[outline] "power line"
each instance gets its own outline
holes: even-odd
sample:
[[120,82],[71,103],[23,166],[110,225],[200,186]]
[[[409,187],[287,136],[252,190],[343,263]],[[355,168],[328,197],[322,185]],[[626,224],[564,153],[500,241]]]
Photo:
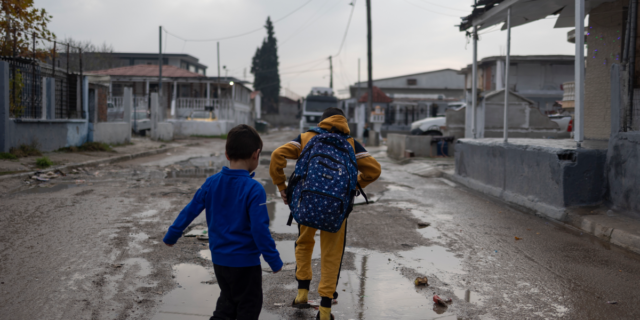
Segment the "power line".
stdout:
[[[211,39],[186,39],[172,33],[167,30],[166,32],[171,35],[177,38],[186,42],[208,42],[217,41],[235,38],[240,37],[254,33],[263,30],[264,26],[244,33],[231,36]],[[273,21],[274,24],[281,21],[290,16],[304,7],[313,0],[309,0],[299,7],[279,19]],[[167,29],[163,27],[165,30]]]
[[418,5],[408,1],[409,0],[404,0],[405,2],[429,12],[442,15],[447,16],[453,17],[460,18],[460,16],[458,16],[450,14],[443,13],[431,10]]
[[420,0],[423,2],[427,3],[431,5],[436,6],[447,9],[452,10],[459,11],[467,13],[471,12],[468,10],[459,9],[445,6],[444,6],[424,0]]
[[[334,5],[312,20],[308,20],[303,26],[303,27],[299,28],[290,36],[282,42],[281,41],[280,46],[284,45],[286,43],[296,35],[300,32],[305,29],[334,8],[343,0],[339,0],[334,3]],[[316,14],[319,12],[317,10]],[[311,17],[315,17],[315,15]]]
[[345,32],[341,43],[337,54],[334,56],[338,56],[340,53],[345,42],[348,32],[352,18],[355,9],[356,1],[357,0],[355,0],[350,4],[352,5],[352,9],[350,14]]

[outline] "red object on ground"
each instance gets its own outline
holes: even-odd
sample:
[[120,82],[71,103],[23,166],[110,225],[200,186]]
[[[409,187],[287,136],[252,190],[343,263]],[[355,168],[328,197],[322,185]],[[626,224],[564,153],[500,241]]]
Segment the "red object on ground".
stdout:
[[433,297],[433,301],[438,304],[445,306],[448,304],[446,303],[451,303],[452,301],[452,299],[450,298],[442,298],[437,295],[434,295]]
[[573,130],[573,119],[571,119],[568,125],[567,132],[572,132]]

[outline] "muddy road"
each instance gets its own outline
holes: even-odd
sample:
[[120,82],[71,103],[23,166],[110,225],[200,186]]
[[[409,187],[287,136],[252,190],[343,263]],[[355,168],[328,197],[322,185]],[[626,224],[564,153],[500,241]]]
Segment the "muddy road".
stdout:
[[[640,319],[640,261],[639,256],[601,242],[596,238],[506,206],[441,178],[425,178],[414,175],[417,163],[401,165],[387,159],[382,149],[371,149],[371,153],[384,165],[381,179],[366,189],[376,203],[357,206],[349,219],[346,254],[338,289],[339,299],[332,312],[339,319]],[[185,236],[171,249],[161,242],[167,228],[204,180],[224,166],[224,140],[195,139],[174,152],[105,166],[87,167],[44,183],[14,179],[0,181],[0,319],[209,319],[219,292],[213,272],[206,240]],[[298,228],[285,226],[289,211],[277,197],[276,190],[268,178],[269,151],[297,135],[292,130],[264,135],[265,151],[256,175],[263,183],[270,199],[271,230],[285,265],[279,274],[263,273],[264,304],[261,319],[313,319],[317,311],[287,308],[296,293],[293,246]],[[319,247],[314,257],[314,276],[309,299],[319,299],[316,292],[320,269]],[[448,307],[436,307],[431,299],[434,293],[454,299]],[[419,276],[428,276],[429,286],[414,287],[413,280]],[[196,234],[205,227],[203,214],[189,231]]]

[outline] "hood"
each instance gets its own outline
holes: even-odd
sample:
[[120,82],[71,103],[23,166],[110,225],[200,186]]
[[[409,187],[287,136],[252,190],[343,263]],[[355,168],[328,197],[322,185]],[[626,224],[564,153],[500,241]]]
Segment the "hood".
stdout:
[[334,127],[339,130],[345,134],[350,134],[350,130],[348,125],[347,120],[344,116],[339,115],[335,115],[322,120],[318,125],[318,127],[329,131]]

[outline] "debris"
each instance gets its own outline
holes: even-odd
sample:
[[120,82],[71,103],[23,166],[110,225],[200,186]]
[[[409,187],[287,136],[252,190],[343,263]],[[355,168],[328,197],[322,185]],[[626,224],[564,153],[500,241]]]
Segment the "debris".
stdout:
[[185,234],[184,237],[196,237],[200,235],[207,235],[208,232],[207,229],[194,229]]
[[34,179],[38,181],[45,182],[49,181],[49,179],[43,177],[37,176],[32,176],[32,179]]
[[428,278],[426,277],[417,277],[414,281],[414,285],[416,286],[420,286],[425,285],[423,286],[428,286]]
[[218,282],[215,280],[206,280],[208,281],[203,281],[200,283],[204,284],[208,284],[210,285],[215,284]]
[[204,235],[199,235],[195,237],[199,240],[208,240],[209,238],[208,234],[202,234]]
[[452,298],[445,298],[441,297],[436,294],[436,295],[433,296],[433,301],[437,304],[444,306],[448,306],[446,305],[452,303]]
[[113,264],[112,267],[115,268],[119,268],[123,267],[124,264]]
[[521,238],[520,238],[516,236],[514,237],[516,241],[521,240],[523,239]]
[[58,177],[60,176],[55,173],[50,171],[44,174],[45,179],[46,178],[53,179]]
[[85,180],[75,180],[75,184],[81,184],[85,183]]
[[608,304],[618,304],[618,302],[616,301],[607,301]]
[[412,244],[408,244],[404,243],[400,245],[403,247],[411,248],[416,246]]
[[56,170],[53,172],[61,176],[65,176],[67,175],[60,170]]
[[274,303],[274,306],[281,307],[285,306],[287,304],[283,303]]
[[428,222],[419,222],[418,224],[418,228],[420,229],[428,227],[432,224]]

